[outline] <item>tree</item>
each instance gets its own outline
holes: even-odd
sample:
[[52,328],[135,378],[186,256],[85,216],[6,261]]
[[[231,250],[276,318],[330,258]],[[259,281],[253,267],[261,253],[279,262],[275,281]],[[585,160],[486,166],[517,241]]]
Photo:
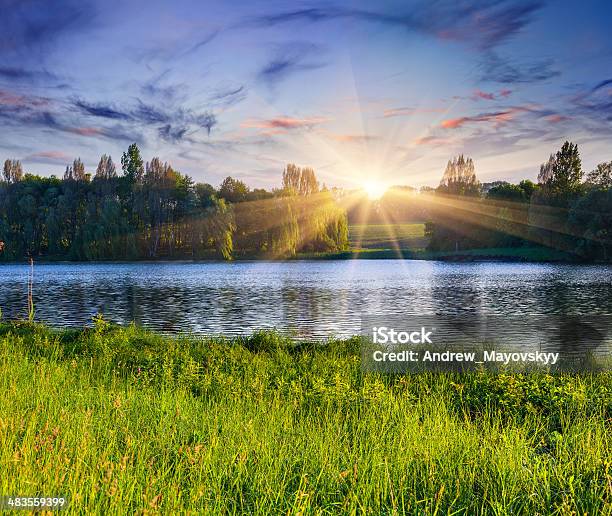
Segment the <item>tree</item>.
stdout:
[[136,143],[132,143],[128,148],[127,152],[124,152],[121,159],[122,169],[125,176],[132,182],[141,182],[143,178],[144,174],[143,160],[141,156],[140,151]]
[[232,203],[236,203],[245,201],[249,192],[249,188],[242,181],[234,179],[230,176],[228,176],[223,181],[219,188],[219,197],[224,199]]
[[22,180],[23,175],[23,171],[21,163],[19,160],[14,160],[7,159],[4,164],[3,171],[5,181],[11,183],[15,183]]
[[604,162],[597,165],[596,169],[590,172],[587,176],[587,184],[594,186],[599,188],[606,189],[612,188],[612,161],[608,162]]
[[67,166],[64,176],[64,180],[75,181],[87,181],[87,176],[84,165],[80,158],[76,158],[71,166]]
[[116,168],[110,156],[103,154],[100,160],[96,171],[95,178],[100,179],[111,179],[116,177]]
[[499,200],[524,203],[525,202],[529,202],[533,194],[537,187],[531,180],[524,180],[517,184],[513,184],[507,183],[496,186],[490,189],[487,194],[487,199]]
[[439,192],[451,195],[472,196],[478,196],[480,193],[480,184],[476,177],[474,164],[471,158],[466,158],[462,155],[459,156],[449,161],[439,185],[438,190]]
[[283,188],[288,194],[310,195],[319,192],[319,185],[314,170],[308,167],[302,168],[290,163],[286,167],[283,172],[282,181]]
[[555,155],[551,155],[548,161],[540,167],[540,172],[538,176],[538,181],[541,185],[545,186],[549,193],[556,195],[564,195],[576,193],[580,188],[583,174],[581,166],[581,159],[579,153],[577,144],[566,141],[561,148]]

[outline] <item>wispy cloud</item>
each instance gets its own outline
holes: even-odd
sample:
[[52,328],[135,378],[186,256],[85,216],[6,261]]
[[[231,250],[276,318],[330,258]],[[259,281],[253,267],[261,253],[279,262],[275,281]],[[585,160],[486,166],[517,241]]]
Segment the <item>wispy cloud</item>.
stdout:
[[612,79],[605,79],[577,94],[572,100],[575,108],[583,114],[610,121],[612,121]]
[[243,86],[223,88],[219,89],[209,97],[209,101],[214,104],[226,107],[229,106],[234,105],[246,99],[247,95],[247,91],[244,85]]
[[324,67],[326,64],[320,61],[320,56],[323,50],[318,46],[310,43],[296,42],[277,46],[272,56],[260,70],[258,73],[258,79],[272,86],[294,74]]
[[544,81],[560,76],[561,72],[556,68],[553,60],[548,59],[527,63],[519,63],[508,58],[503,58],[493,52],[487,52],[480,65],[480,80],[484,82],[493,82],[505,84],[532,83]]
[[115,120],[128,120],[132,117],[127,113],[120,111],[112,105],[101,103],[89,103],[83,100],[78,99],[74,100],[74,105],[86,114],[97,117]]
[[488,100],[490,101],[507,98],[512,94],[512,90],[508,89],[503,89],[498,92],[489,92],[483,91],[477,88],[473,93],[470,98],[477,101],[482,100]]
[[63,163],[69,162],[72,158],[67,154],[61,151],[53,150],[48,151],[43,151],[31,154],[23,158],[23,161],[27,162],[44,163],[48,163],[52,164]]
[[448,146],[453,142],[448,138],[444,138],[437,136],[431,135],[420,137],[414,140],[414,144],[418,146],[426,145],[437,146]]
[[440,125],[443,129],[455,129],[471,123],[489,123],[500,124],[508,122],[514,119],[519,114],[531,110],[531,108],[518,106],[520,107],[514,107],[504,110],[493,112],[483,113],[471,116],[467,116],[443,120]]
[[21,1],[3,0],[1,4],[2,8],[2,16],[0,16],[0,48],[5,55],[9,54],[22,56],[44,58],[49,50],[62,38],[76,35],[92,26],[97,21],[97,11],[93,3],[89,0],[55,0],[52,6],[45,0],[25,0]]
[[49,81],[55,81],[59,78],[55,74],[43,69],[39,70],[35,70],[16,66],[12,67],[8,66],[0,66],[0,78],[12,81],[40,81],[44,80]]
[[297,118],[285,116],[266,119],[248,119],[241,123],[241,127],[245,128],[258,129],[262,130],[268,134],[275,134],[293,130],[309,129],[315,126],[319,125],[328,121],[328,119],[321,117]]
[[415,114],[432,113],[442,112],[445,110],[442,108],[438,108],[434,107],[430,108],[420,107],[399,107],[395,108],[384,109],[383,116],[386,118],[408,116],[414,116]]
[[532,19],[534,15],[543,5],[542,1],[528,0],[519,1],[511,0],[460,2],[447,0],[432,2],[423,1],[409,8],[399,9],[393,13],[380,10],[368,10],[345,7],[311,7],[260,16],[248,23],[263,26],[269,26],[299,22],[308,23],[320,23],[341,19],[345,19],[391,26],[412,32],[424,33],[440,39],[464,42],[481,49],[490,49],[505,41],[523,29]]

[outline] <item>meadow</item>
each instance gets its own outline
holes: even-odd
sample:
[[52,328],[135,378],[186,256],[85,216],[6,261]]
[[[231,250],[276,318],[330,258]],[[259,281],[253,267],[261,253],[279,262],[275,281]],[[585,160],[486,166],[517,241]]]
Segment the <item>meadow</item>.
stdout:
[[429,239],[424,235],[425,223],[371,224],[353,224],[349,225],[349,241],[352,249],[378,249],[382,250],[395,249],[409,250],[413,251],[424,250],[427,246]]
[[557,375],[423,374],[408,376],[382,376],[360,372],[359,339],[301,342],[268,331],[241,338],[164,337],[135,327],[118,328],[98,318],[91,329],[56,331],[31,322],[0,323],[0,493],[4,494],[70,496],[70,513],[355,514],[610,514],[612,510],[612,374]]

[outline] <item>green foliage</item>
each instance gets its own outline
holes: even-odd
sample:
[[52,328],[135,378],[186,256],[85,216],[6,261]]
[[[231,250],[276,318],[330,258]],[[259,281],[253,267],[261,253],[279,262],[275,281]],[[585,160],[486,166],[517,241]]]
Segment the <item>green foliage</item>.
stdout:
[[603,189],[608,189],[612,188],[612,161],[598,164],[595,170],[591,171],[587,176],[587,184],[593,187]]
[[249,189],[244,182],[231,178],[233,177],[227,176],[223,181],[219,188],[219,196],[229,202],[234,203],[246,201],[249,191]]
[[144,163],[140,153],[140,151],[136,143],[132,143],[128,148],[127,152],[124,152],[121,159],[122,169],[125,177],[131,182],[141,182],[144,175]]
[[576,259],[610,261],[612,257],[611,233],[612,223],[608,214],[612,212],[612,204],[609,163],[602,163],[588,175],[586,183],[582,183],[582,168],[578,145],[566,141],[558,152],[551,155],[548,161],[541,166],[537,185],[527,180],[514,184],[497,185],[489,190],[485,199],[469,199],[465,188],[457,187],[453,179],[459,176],[455,162],[450,162],[438,192],[448,193],[450,187],[456,194],[445,204],[433,202],[429,209],[431,218],[429,251],[460,251],[471,249],[504,247],[515,248],[537,245],[560,251]]
[[539,183],[545,188],[549,195],[558,196],[565,196],[577,192],[580,188],[583,174],[581,166],[581,159],[579,153],[577,144],[566,141],[558,152],[550,157],[547,163],[542,164],[538,178]]
[[[117,177],[115,166],[110,156],[102,155],[92,182],[79,158],[67,169],[63,180],[14,173],[15,162],[7,160],[8,182],[0,182],[0,240],[5,248],[1,260],[18,260],[28,256],[56,259],[86,260],[183,259],[203,259],[216,257],[228,260],[237,252],[254,255],[267,254],[277,257],[291,256],[304,249],[322,251],[347,249],[347,217],[327,191],[319,199],[303,198],[299,202],[260,189],[250,190],[243,182],[227,177],[218,193],[210,184],[194,184],[193,180],[155,157],[144,165],[137,145],[132,143],[122,157],[123,177]],[[234,207],[243,201],[258,201],[241,206],[236,219]]]
[[360,373],[359,339],[299,342],[276,333],[261,332],[245,338],[166,338],[134,327],[118,328],[99,321],[92,330],[55,332],[35,324],[0,324],[0,482],[1,492],[28,493],[33,485],[68,496],[74,513],[148,513],[351,514],[483,514],[605,514],[612,500],[611,437],[612,394],[610,373],[575,375],[425,374],[387,377]]

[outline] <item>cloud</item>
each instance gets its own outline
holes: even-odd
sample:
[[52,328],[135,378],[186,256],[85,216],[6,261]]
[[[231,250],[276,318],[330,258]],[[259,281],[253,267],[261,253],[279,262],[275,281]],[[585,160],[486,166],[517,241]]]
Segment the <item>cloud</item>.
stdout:
[[404,107],[385,109],[383,113],[383,117],[388,118],[392,117],[407,116],[412,116],[416,114],[423,113],[433,113],[445,111],[441,108],[426,108]]
[[172,84],[164,86],[160,85],[155,79],[146,83],[141,86],[141,90],[145,95],[168,102],[172,102],[186,97],[186,86],[183,84]]
[[470,2],[457,2],[453,0],[441,0],[433,2],[423,1],[415,6],[394,12],[375,11],[346,7],[327,7],[307,8],[260,16],[249,22],[259,26],[271,26],[292,23],[319,23],[345,19],[395,27],[411,32],[424,33],[440,39],[466,43],[483,50],[492,48],[506,41],[530,23],[534,15],[543,5],[543,1],[531,0],[497,0],[493,2],[482,0]]
[[79,118],[74,116],[74,111],[66,108],[65,104],[59,101],[52,101],[46,98],[20,94],[0,89],[0,119],[5,126],[21,128],[34,128],[68,133],[86,137],[101,137],[114,140],[133,140],[142,141],[139,130],[131,127],[126,127],[116,124],[109,127],[101,127],[93,125],[84,125]]
[[45,70],[35,70],[19,67],[14,67],[0,66],[0,78],[13,81],[26,81],[30,82],[43,80],[48,81],[54,81],[58,79],[56,75]]
[[287,78],[291,75],[301,72],[323,68],[326,64],[312,59],[321,55],[322,50],[319,46],[308,43],[301,43],[295,42],[278,47],[275,51],[273,55],[269,60],[260,70],[257,75],[258,79],[266,83],[271,86]]
[[[190,130],[205,129],[209,136],[213,127],[218,123],[214,114],[210,112],[197,113],[191,109],[179,108],[165,110],[145,103],[138,98],[136,105],[130,108],[120,108],[111,104],[87,102],[81,99],[76,99],[71,102],[82,113],[90,117],[116,121],[123,124],[123,128],[118,132],[124,134],[130,134],[134,127],[145,128],[151,126],[162,140],[175,143],[185,138]],[[109,134],[102,128],[85,126],[70,131],[84,136],[105,135]],[[116,125],[114,131],[122,126]]]
[[75,106],[85,113],[97,117],[118,120],[128,120],[132,117],[127,113],[120,111],[116,108],[108,104],[99,103],[95,104],[89,103],[83,100],[76,99],[74,102]]
[[548,122],[556,124],[556,123],[560,123],[565,121],[570,120],[570,117],[558,114],[549,114],[551,115],[547,115],[544,117]]
[[475,101],[486,100],[491,101],[503,99],[508,98],[512,94],[512,90],[508,89],[503,89],[497,92],[491,91],[484,91],[479,89],[475,89],[469,97],[461,96],[454,96],[453,99],[467,99]]
[[43,151],[31,154],[26,157],[22,160],[27,162],[46,163],[53,164],[69,162],[72,158],[64,152],[51,150],[52,151]]
[[183,139],[189,129],[186,127],[172,127],[169,123],[168,125],[163,126],[158,129],[158,133],[160,137],[164,140],[172,143],[176,143]]
[[0,50],[5,55],[23,55],[43,57],[58,40],[64,37],[77,34],[95,23],[97,13],[93,2],[86,0],[54,0],[52,7],[46,0],[2,0],[1,4],[2,14],[0,18]]
[[432,135],[421,137],[414,140],[414,144],[418,146],[426,145],[437,146],[446,146],[451,144],[453,142],[449,139],[436,136]]
[[14,109],[22,108],[23,109],[29,108],[31,109],[50,105],[50,99],[41,97],[19,94],[5,90],[0,90],[0,106],[4,106],[6,108],[11,107]]
[[146,104],[139,99],[138,99],[136,108],[131,111],[131,115],[142,122],[154,124],[155,123],[168,123],[170,120],[170,116],[166,113],[153,106]]
[[509,59],[505,59],[494,53],[488,51],[480,65],[480,80],[484,82],[493,82],[505,84],[532,83],[544,81],[561,75],[561,72],[555,68],[553,60],[542,60],[525,64],[521,64],[514,62]]
[[491,123],[500,124],[508,122],[512,120],[520,113],[531,111],[531,108],[523,107],[513,107],[505,110],[480,114],[472,116],[467,116],[443,120],[440,125],[443,129],[456,129],[470,123]]
[[606,79],[601,81],[589,88],[585,88],[573,97],[571,100],[575,114],[579,116],[584,116],[595,122],[603,122],[607,125],[605,133],[609,134],[609,122],[612,121],[612,79]]
[[320,117],[304,118],[296,118],[284,116],[268,119],[251,119],[244,121],[240,126],[246,128],[262,129],[270,132],[268,134],[278,133],[293,130],[308,129],[328,121],[328,119]]
[[247,91],[244,85],[237,87],[232,87],[224,89],[219,89],[209,97],[209,101],[216,104],[224,106],[228,106],[236,104],[244,100],[247,96]]

